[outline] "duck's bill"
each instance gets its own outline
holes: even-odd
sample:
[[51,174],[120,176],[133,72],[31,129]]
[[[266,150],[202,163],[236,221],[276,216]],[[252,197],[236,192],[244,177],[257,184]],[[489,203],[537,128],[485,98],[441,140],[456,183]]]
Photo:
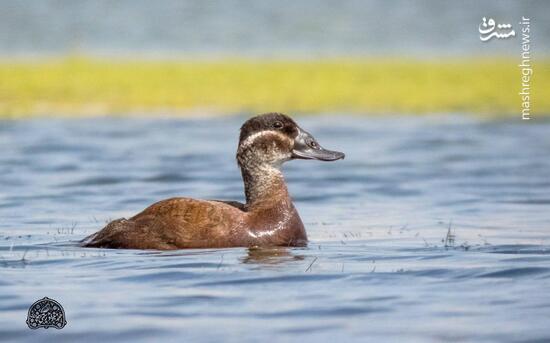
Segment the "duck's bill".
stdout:
[[333,161],[345,158],[345,154],[341,152],[328,150],[321,147],[313,137],[313,136],[305,131],[301,130],[298,135],[294,141],[294,149],[292,150],[292,154],[293,158],[300,159],[311,159],[323,161]]
[[305,151],[301,150],[296,150],[296,148],[293,152],[293,158],[300,159],[313,159],[323,161],[335,161],[340,159],[344,159],[345,154],[341,152],[328,150],[324,149],[320,150],[309,150]]

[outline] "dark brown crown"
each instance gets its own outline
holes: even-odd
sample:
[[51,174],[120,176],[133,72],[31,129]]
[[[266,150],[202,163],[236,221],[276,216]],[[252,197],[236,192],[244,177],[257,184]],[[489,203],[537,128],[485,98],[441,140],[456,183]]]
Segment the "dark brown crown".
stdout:
[[251,135],[255,133],[267,130],[278,131],[283,133],[292,138],[294,138],[298,133],[298,126],[291,118],[284,114],[280,113],[266,113],[251,118],[242,125],[240,132],[239,143],[241,142]]

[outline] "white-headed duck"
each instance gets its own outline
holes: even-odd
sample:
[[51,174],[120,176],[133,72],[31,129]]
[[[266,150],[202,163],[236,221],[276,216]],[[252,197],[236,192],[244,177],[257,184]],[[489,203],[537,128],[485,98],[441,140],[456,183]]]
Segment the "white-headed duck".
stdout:
[[231,201],[203,200],[179,197],[167,199],[156,203],[129,219],[118,219],[111,222],[98,232],[83,240],[82,245],[86,247],[170,250],[169,249],[274,246],[303,246],[307,244],[307,236],[301,219],[289,195],[281,169],[282,163],[295,159],[310,159],[324,161],[333,161],[344,158],[344,153],[327,150],[321,147],[312,135],[302,129],[288,116],[278,113],[268,113],[248,119],[241,128],[237,156],[237,160],[243,177],[246,199],[246,204]]

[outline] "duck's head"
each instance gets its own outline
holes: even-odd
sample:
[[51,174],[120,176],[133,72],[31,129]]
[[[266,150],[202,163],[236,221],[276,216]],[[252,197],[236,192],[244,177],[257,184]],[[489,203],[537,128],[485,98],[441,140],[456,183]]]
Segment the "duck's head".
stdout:
[[246,121],[241,128],[237,157],[240,165],[245,166],[251,164],[265,164],[278,167],[283,163],[292,159],[308,159],[324,161],[333,161],[344,158],[345,154],[341,152],[324,149],[311,134],[299,127],[294,120],[284,114],[278,113],[267,113],[252,118]]

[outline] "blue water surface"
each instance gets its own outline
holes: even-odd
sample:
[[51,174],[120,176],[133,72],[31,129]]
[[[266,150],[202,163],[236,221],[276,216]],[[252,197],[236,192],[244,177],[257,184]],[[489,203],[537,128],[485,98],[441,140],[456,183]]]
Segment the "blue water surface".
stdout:
[[[297,117],[301,126],[315,135],[325,147],[346,152],[346,160],[331,163],[295,160],[284,166],[288,184],[311,240],[307,248],[181,250],[168,252],[79,248],[77,241],[101,228],[109,220],[135,214],[153,202],[173,196],[243,200],[242,182],[235,161],[238,130],[245,117],[198,119],[149,118],[38,119],[0,122],[0,340],[5,341],[86,341],[279,342],[436,342],[459,341],[484,342],[550,342],[550,158],[550,122],[536,118],[526,123],[518,119],[490,120],[459,116],[419,117],[357,117],[336,115]],[[64,305],[68,323],[64,329],[29,330],[25,323],[29,305],[47,295]]]
[[[240,57],[311,58],[336,56],[415,57],[446,57],[454,60],[465,55],[505,56],[519,60],[521,52],[521,22],[523,17],[529,18],[533,54],[538,58],[550,55],[550,46],[547,42],[550,35],[550,21],[546,19],[550,9],[550,2],[543,0],[464,0],[460,1],[422,0],[300,0],[259,1],[249,0],[158,0],[154,1],[120,0],[115,2],[102,0],[45,0],[30,2],[11,0],[0,0],[0,56],[34,56],[75,54],[162,58],[199,58]],[[516,33],[514,37],[485,43],[480,40],[479,27],[483,17],[492,18],[499,24],[511,24]]]

